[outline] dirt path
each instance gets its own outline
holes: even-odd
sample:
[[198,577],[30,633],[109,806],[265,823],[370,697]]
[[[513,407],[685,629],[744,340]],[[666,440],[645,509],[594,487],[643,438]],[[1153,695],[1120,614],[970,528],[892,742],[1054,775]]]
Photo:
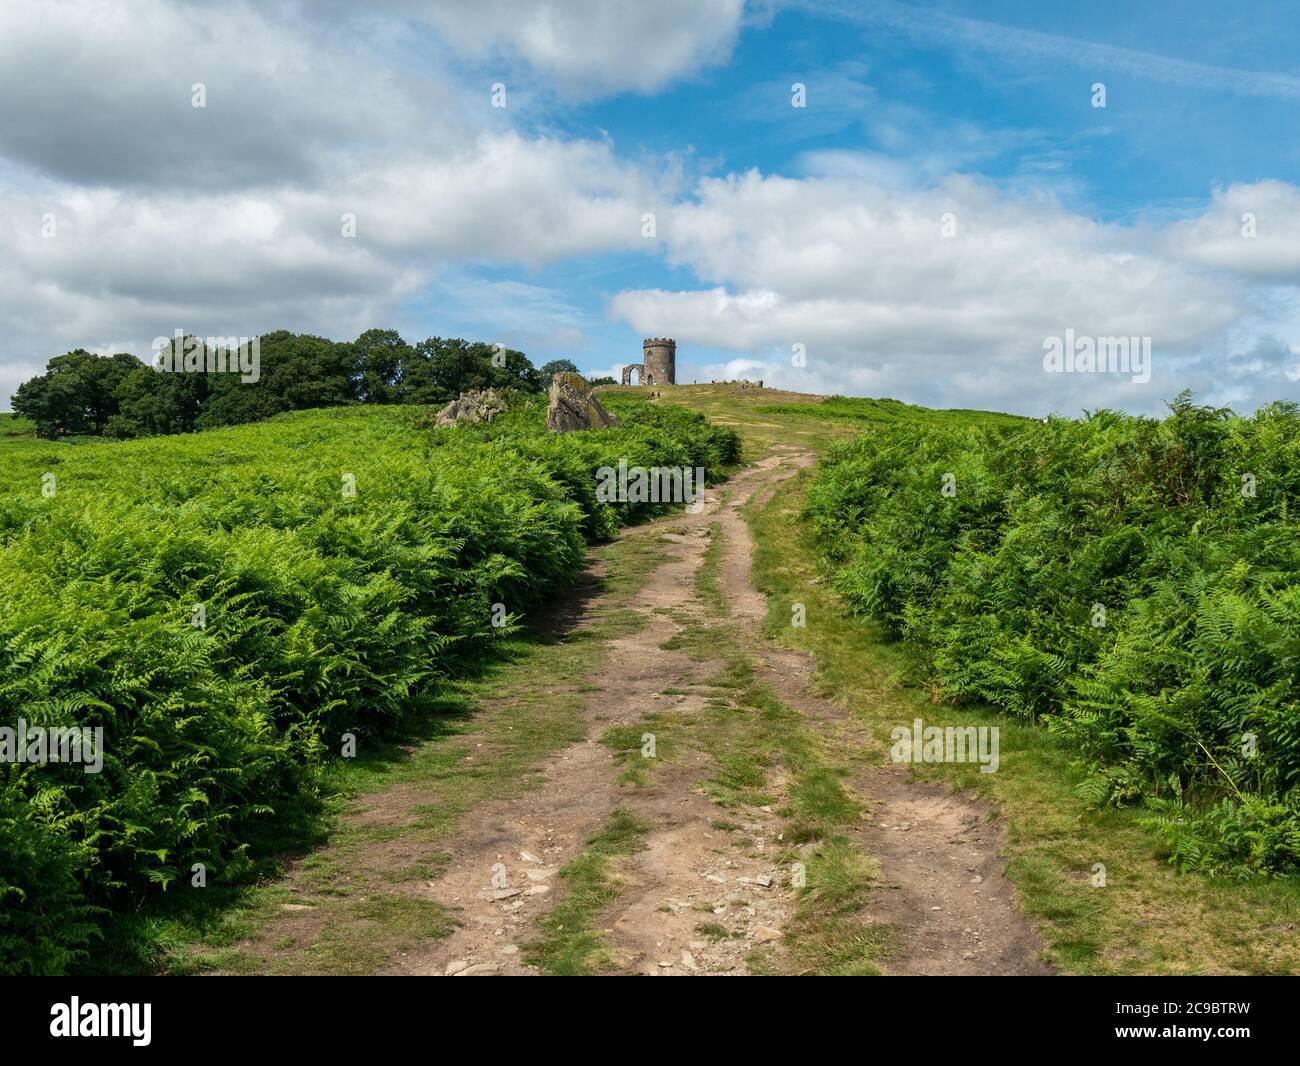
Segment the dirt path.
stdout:
[[[603,675],[590,678],[585,741],[560,751],[543,768],[544,784],[514,798],[478,805],[462,818],[442,874],[419,890],[457,915],[460,928],[395,960],[387,972],[422,975],[530,974],[519,947],[535,935],[534,922],[566,891],[558,870],[578,856],[615,809],[629,810],[649,826],[643,849],[619,862],[622,891],[601,922],[609,962],[616,971],[647,974],[745,974],[745,957],[759,944],[771,944],[780,960],[782,932],[795,910],[796,893],[775,861],[784,827],[775,803],[725,812],[701,786],[712,768],[708,755],[692,748],[656,767],[647,784],[631,789],[619,784],[619,767],[600,738],[612,726],[636,726],[655,713],[690,719],[715,698],[718,664],[673,644],[686,625],[711,622],[695,581],[713,535],[722,537],[718,584],[729,611],[728,625],[740,626],[762,681],[815,730],[833,729],[847,712],[809,692],[812,661],[761,637],[766,601],[750,582],[751,538],[739,509],[756,494],[768,494],[814,458],[803,448],[782,447],[708,494],[700,514],[677,514],[623,534],[659,540],[662,560],[632,605],[647,623],[636,632],[614,639]],[[869,812],[854,837],[881,864],[882,882],[871,892],[869,921],[895,928],[898,948],[884,965],[888,973],[1011,974],[1049,972],[1037,959],[1039,945],[1000,869],[997,832],[980,802],[908,780],[903,770],[884,767],[859,775],[851,786]],[[780,775],[765,787],[781,796]]]

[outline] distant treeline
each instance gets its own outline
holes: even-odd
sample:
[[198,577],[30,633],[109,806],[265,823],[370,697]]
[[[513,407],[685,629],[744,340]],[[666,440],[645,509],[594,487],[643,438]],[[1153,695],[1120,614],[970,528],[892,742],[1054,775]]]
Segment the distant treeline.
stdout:
[[[281,330],[258,337],[258,364],[255,375],[239,372],[238,359],[230,358],[228,371],[208,372],[226,362],[196,337],[177,338],[149,364],[127,352],[103,357],[79,349],[49,360],[46,372],[23,383],[13,397],[13,411],[34,421],[40,436],[96,435],[121,438],[180,433],[258,421],[287,411],[361,404],[444,404],[469,389],[498,388],[534,393],[546,388],[554,372],[578,370],[570,360],[555,360],[537,369],[522,352],[485,343],[433,337],[412,346],[393,330],[371,329],[349,343]],[[179,370],[159,370],[158,363]]]

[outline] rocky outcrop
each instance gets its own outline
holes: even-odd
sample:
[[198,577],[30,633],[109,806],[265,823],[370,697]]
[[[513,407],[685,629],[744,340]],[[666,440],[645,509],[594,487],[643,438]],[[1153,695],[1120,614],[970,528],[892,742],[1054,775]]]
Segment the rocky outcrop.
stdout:
[[550,388],[546,424],[548,431],[561,433],[591,429],[597,429],[618,424],[618,419],[607,411],[593,395],[589,386],[581,375],[570,372],[560,372],[553,376]]
[[494,416],[508,409],[507,401],[495,390],[490,388],[486,390],[470,390],[449,403],[436,415],[434,423],[435,427],[453,426],[458,424],[490,422]]

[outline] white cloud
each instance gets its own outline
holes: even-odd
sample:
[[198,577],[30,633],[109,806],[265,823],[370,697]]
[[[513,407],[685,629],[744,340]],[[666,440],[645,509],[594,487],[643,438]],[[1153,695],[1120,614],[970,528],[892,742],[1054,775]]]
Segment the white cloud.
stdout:
[[[690,268],[708,287],[685,291],[633,290],[615,296],[610,312],[641,332],[675,336],[684,349],[696,344],[763,361],[766,378],[791,387],[891,391],[951,405],[979,404],[1015,410],[1065,410],[1100,404],[1153,409],[1179,389],[1180,374],[1223,341],[1228,330],[1256,310],[1243,279],[1207,273],[1183,246],[1177,255],[1150,247],[1149,235],[1134,228],[1100,224],[1045,197],[1014,196],[967,178],[953,177],[933,188],[902,190],[848,177],[793,179],[752,173],[702,181],[693,200],[676,208],[660,229],[671,263]],[[1051,375],[1042,370],[1043,341],[1071,329],[1079,336],[1151,336],[1156,370],[1149,386],[1108,375]],[[806,346],[808,368],[790,367],[791,347]],[[943,236],[944,214],[952,214],[957,235]]]
[[403,5],[440,28],[458,49],[486,56],[499,49],[520,56],[539,73],[576,92],[595,93],[629,90],[651,92],[678,78],[691,76],[728,58],[739,32],[745,5],[744,0],[462,0],[439,0],[431,4]]
[[[0,4],[0,144],[6,158],[56,179],[94,185],[223,189],[321,179],[327,168],[388,142],[454,144],[471,139],[458,122],[453,92],[436,78],[379,77],[349,50],[311,33],[308,25],[283,26],[240,1],[215,6],[167,4],[161,0],[21,0]],[[207,106],[194,108],[192,86],[203,84]]]
[[[650,181],[616,161],[605,144],[535,140],[509,135],[483,137],[468,150],[443,159],[409,158],[343,176],[337,187],[186,195],[61,187],[0,197],[5,225],[0,225],[0,317],[20,324],[1,341],[0,395],[43,367],[44,360],[70,346],[100,347],[126,339],[138,355],[152,338],[179,328],[223,335],[250,335],[277,327],[352,334],[384,319],[446,263],[539,263],[608,249],[643,248],[639,215],[650,196]],[[356,238],[342,236],[342,213],[356,216]],[[55,236],[42,236],[42,216],[53,215]]]
[[[62,190],[0,199],[7,226],[0,230],[0,318],[9,324],[0,345],[0,396],[7,398],[20,381],[44,369],[46,359],[74,347],[147,355],[150,340],[179,328],[207,335],[250,335],[285,327],[350,336],[380,321],[421,280],[417,270],[381,258],[359,244],[340,239],[337,229],[307,233],[287,223],[283,209],[275,202],[247,193],[190,197],[137,195],[107,190]],[[41,236],[41,212],[54,214],[56,236]]]
[[[346,337],[390,318],[399,305],[454,264],[539,265],[566,257],[624,249],[653,250],[640,235],[641,214],[673,193],[641,169],[619,161],[607,141],[524,136],[499,112],[487,132],[461,120],[464,90],[430,72],[416,85],[380,63],[369,65],[325,34],[315,39],[242,6],[56,2],[0,7],[0,92],[18,103],[0,111],[4,181],[0,185],[0,315],[9,325],[0,341],[0,405],[49,358],[72,347],[144,353],[151,339],[180,328],[213,335],[249,335],[279,327]],[[208,109],[190,108],[190,84],[207,80]],[[343,213],[355,216],[356,238],[342,237]],[[54,236],[43,235],[45,217],[53,217]],[[577,342],[571,323],[557,337]]]
[[563,257],[616,249],[644,249],[640,215],[666,194],[647,174],[618,160],[607,143],[527,138],[511,133],[481,136],[468,148],[439,158],[417,157],[396,159],[378,167],[357,170],[340,191],[316,194],[309,199],[322,215],[335,214],[340,204],[355,212],[369,239],[394,252],[472,260],[515,261],[535,264]]
[[1300,188],[1281,181],[1270,180],[1249,184],[1235,184],[1224,190],[1216,190],[1211,203],[1198,217],[1169,226],[1160,237],[1159,246],[1169,254],[1227,271],[1235,275],[1261,282],[1300,286]]

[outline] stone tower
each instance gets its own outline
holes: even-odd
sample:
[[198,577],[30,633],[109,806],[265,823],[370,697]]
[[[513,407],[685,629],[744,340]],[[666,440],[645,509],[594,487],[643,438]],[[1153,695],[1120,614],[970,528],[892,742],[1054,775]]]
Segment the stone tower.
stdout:
[[675,384],[675,361],[676,345],[674,340],[667,338],[651,338],[643,340],[643,368],[644,384],[654,386],[671,385]]

